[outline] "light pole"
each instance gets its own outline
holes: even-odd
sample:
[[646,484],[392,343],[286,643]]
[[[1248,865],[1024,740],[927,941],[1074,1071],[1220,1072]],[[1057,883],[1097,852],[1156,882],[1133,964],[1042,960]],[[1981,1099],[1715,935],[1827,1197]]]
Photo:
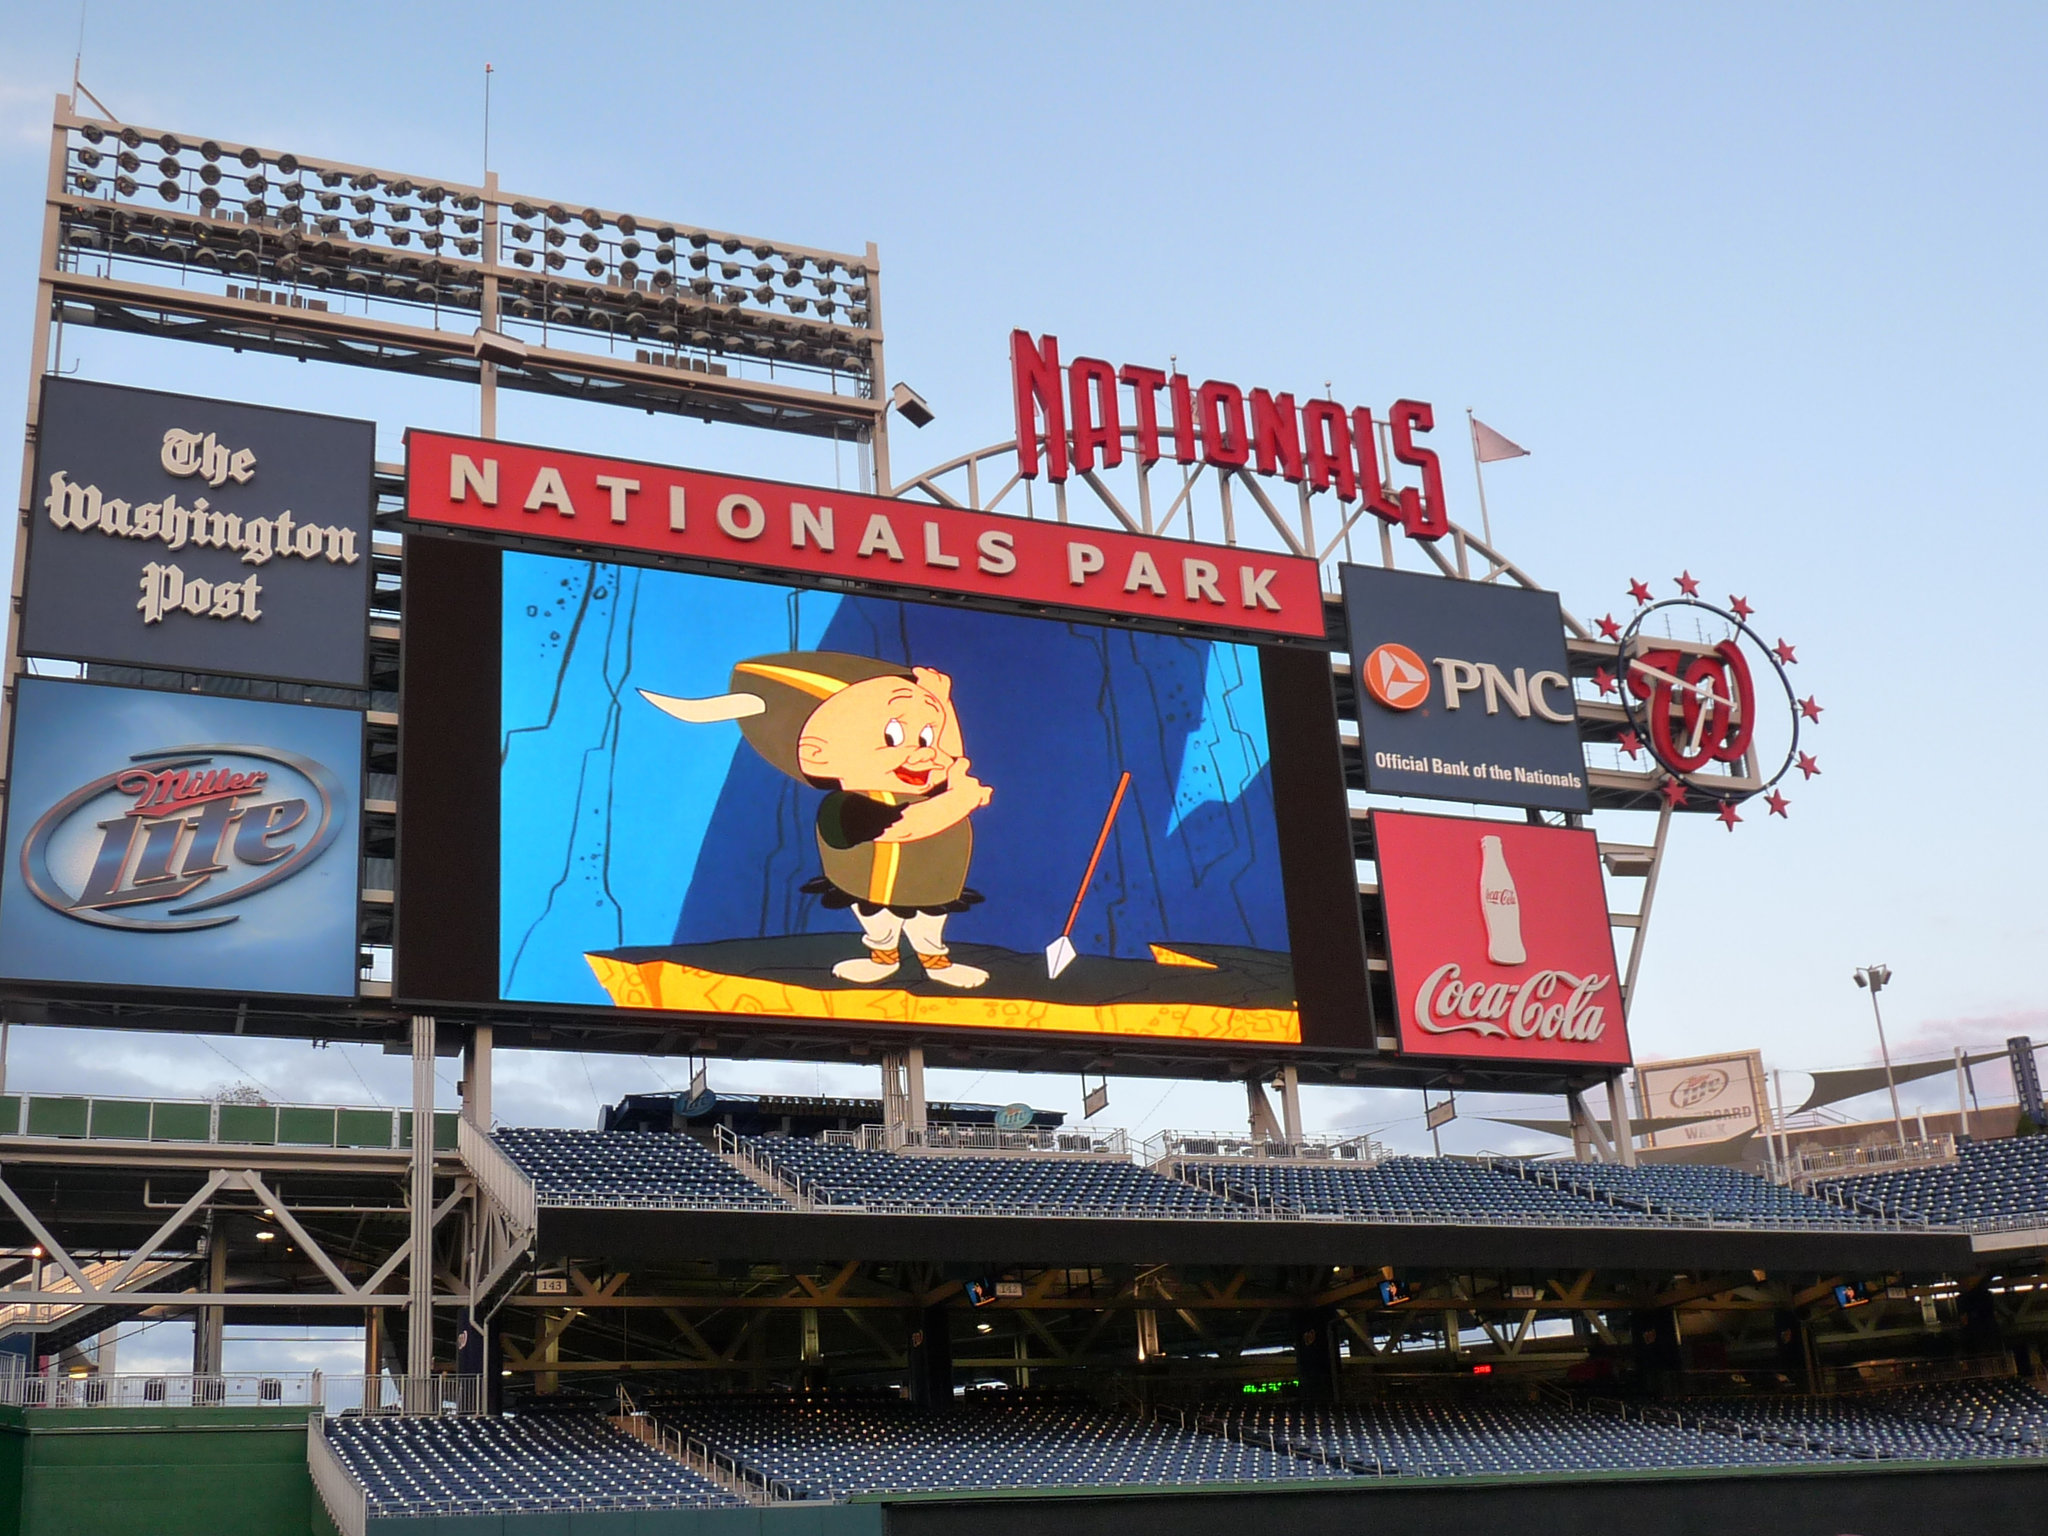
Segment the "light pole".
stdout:
[[1867,988],[1870,993],[1893,1116],[1899,1144],[1904,1147],[1906,1140],[1893,1071],[1885,1036],[1877,995],[1890,979],[1889,966],[1874,964],[1854,971],[1854,981],[1859,988]]

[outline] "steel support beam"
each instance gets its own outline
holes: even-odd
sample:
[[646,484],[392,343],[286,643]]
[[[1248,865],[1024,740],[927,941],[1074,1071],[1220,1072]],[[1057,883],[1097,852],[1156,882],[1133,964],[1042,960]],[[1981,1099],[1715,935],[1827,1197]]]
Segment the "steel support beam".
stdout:
[[413,1125],[410,1190],[411,1222],[407,1343],[407,1367],[410,1377],[423,1380],[433,1374],[433,1155],[435,1087],[435,1019],[429,1015],[413,1015],[411,1022],[413,1073]]

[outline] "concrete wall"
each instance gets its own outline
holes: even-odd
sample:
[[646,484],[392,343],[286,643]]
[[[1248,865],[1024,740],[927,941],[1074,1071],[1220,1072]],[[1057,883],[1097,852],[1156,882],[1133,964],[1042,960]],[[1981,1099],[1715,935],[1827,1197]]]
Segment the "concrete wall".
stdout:
[[295,1536],[309,1531],[313,1493],[306,1463],[306,1414],[304,1409],[0,1410],[0,1536]]
[[1958,1463],[1935,1466],[1654,1474],[1594,1474],[1570,1477],[1391,1479],[1355,1491],[1274,1488],[1231,1493],[892,1500],[887,1503],[886,1536],[1039,1536],[1048,1530],[1071,1536],[1242,1536],[1249,1532],[1285,1532],[1287,1536],[1581,1536],[1598,1531],[1626,1532],[1628,1536],[1698,1536],[1750,1532],[1779,1536],[1931,1536],[2040,1531],[2048,1504],[2048,1465]]

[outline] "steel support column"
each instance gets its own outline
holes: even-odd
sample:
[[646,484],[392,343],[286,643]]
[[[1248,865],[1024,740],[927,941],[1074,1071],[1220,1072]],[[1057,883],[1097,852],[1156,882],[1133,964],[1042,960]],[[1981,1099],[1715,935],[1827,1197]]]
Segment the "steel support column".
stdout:
[[417,1381],[430,1377],[433,1369],[433,1175],[435,1083],[435,1019],[430,1015],[414,1015],[411,1019],[413,1075],[413,1126],[410,1190],[412,1246],[408,1266],[410,1280],[407,1323],[407,1373]]
[[478,1024],[472,1027],[464,1052],[464,1070],[461,1085],[463,1118],[487,1135],[492,1127],[492,1073],[493,1025]]
[[[199,1308],[194,1319],[193,1370],[195,1375],[221,1375],[224,1343],[224,1309],[218,1305]],[[219,1212],[209,1211],[206,1218],[205,1236],[208,1278],[205,1290],[218,1296],[227,1290],[227,1239],[224,1220]]]
[[1614,1159],[1625,1166],[1635,1167],[1637,1163],[1634,1135],[1627,1099],[1627,1087],[1624,1073],[1618,1072],[1608,1080],[1607,1093],[1610,1112],[1609,1123],[1612,1131]]
[[1298,1073],[1293,1065],[1281,1067],[1276,1083],[1280,1093],[1282,1114],[1282,1126],[1286,1142],[1291,1146],[1298,1146],[1305,1140],[1300,1107]]

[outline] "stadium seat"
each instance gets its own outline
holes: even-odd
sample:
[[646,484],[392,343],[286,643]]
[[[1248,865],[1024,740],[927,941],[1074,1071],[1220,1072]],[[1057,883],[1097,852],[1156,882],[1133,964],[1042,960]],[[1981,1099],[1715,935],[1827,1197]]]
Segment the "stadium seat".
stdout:
[[533,1183],[538,1203],[549,1206],[743,1210],[790,1209],[784,1202],[686,1135],[627,1131],[612,1132],[542,1128],[504,1128],[494,1132],[494,1141]]
[[1122,1160],[1090,1156],[1045,1156],[903,1155],[786,1137],[759,1137],[750,1143],[761,1157],[809,1187],[820,1204],[884,1211],[1143,1218],[1228,1218],[1245,1214],[1242,1207]]
[[1961,1142],[1955,1160],[1936,1165],[1844,1178],[1836,1182],[1843,1195],[1875,1211],[1940,1223],[2005,1227],[2048,1226],[2048,1135]]
[[483,1514],[520,1511],[744,1507],[745,1501],[667,1455],[631,1437],[594,1414],[553,1414],[512,1418],[338,1417],[325,1422],[326,1439],[343,1466],[365,1490],[369,1515]]

